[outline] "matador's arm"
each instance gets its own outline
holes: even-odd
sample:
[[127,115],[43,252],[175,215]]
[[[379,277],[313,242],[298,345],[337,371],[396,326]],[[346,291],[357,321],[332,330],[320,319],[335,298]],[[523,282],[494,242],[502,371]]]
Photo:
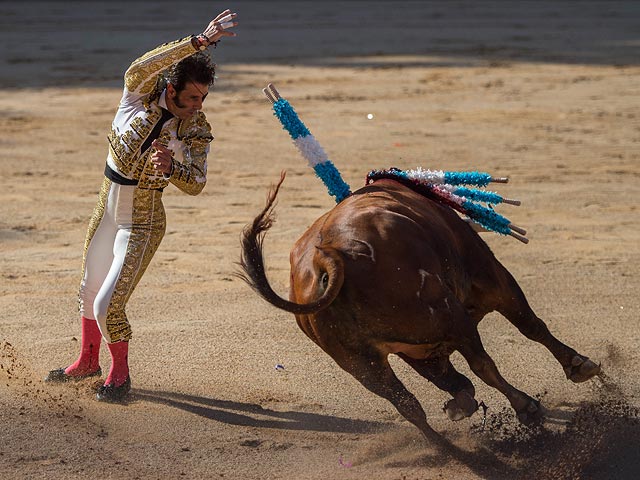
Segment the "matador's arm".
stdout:
[[134,61],[130,66],[125,73],[125,80],[126,96],[132,97],[138,99],[154,92],[160,73],[176,63],[198,51],[194,45],[193,36],[192,36],[164,44],[146,53]]
[[196,195],[200,193],[206,184],[207,164],[207,157],[210,147],[210,143],[213,139],[211,132],[211,127],[204,116],[201,112],[197,112],[191,120],[188,130],[189,132],[183,140],[185,147],[183,154],[184,156],[184,164],[172,158],[172,163],[171,172],[168,176],[169,181],[182,191],[190,195]]
[[205,29],[203,33],[197,36],[191,35],[182,39],[163,44],[138,58],[130,66],[125,73],[125,98],[129,95],[137,99],[154,92],[159,74],[171,66],[211,44],[216,44],[222,37],[235,36],[233,32],[226,30],[237,25],[236,19],[237,13],[225,10],[213,19]]

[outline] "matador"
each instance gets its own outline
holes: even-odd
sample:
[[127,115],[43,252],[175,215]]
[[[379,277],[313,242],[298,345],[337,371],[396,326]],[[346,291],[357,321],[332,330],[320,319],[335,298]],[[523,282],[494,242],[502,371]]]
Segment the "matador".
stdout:
[[201,108],[215,77],[214,65],[205,50],[211,45],[216,46],[222,37],[236,36],[229,29],[237,25],[236,14],[226,9],[212,20],[202,34],[191,36],[159,46],[134,61],[124,74],[124,90],[108,138],[109,148],[105,168],[105,174],[85,240],[79,296],[82,335],[80,356],[71,366],[50,371],[44,381],[61,382],[103,375],[99,363],[99,352],[102,339],[106,342],[111,358],[111,367],[104,383],[97,391],[97,400],[116,402],[122,401],[131,389],[128,356],[129,341],[132,337],[132,329],[125,310],[128,301],[155,253],[165,233],[166,221],[162,199],[163,189],[172,184],[187,194],[198,195],[206,184],[208,152],[214,136]]

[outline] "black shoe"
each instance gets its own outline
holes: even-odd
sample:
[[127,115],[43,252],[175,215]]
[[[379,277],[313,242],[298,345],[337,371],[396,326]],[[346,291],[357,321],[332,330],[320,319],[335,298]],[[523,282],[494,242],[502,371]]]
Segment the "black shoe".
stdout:
[[79,380],[83,379],[102,375],[101,367],[97,367],[99,368],[94,372],[82,375],[75,376],[73,375],[69,375],[65,373],[66,368],[61,368],[54,370],[50,371],[44,379],[45,382],[56,383],[62,383],[66,382]]
[[96,400],[101,401],[115,403],[122,402],[125,396],[130,392],[131,388],[131,381],[129,375],[122,385],[116,387],[111,384],[106,384],[101,386],[98,390],[96,396]]

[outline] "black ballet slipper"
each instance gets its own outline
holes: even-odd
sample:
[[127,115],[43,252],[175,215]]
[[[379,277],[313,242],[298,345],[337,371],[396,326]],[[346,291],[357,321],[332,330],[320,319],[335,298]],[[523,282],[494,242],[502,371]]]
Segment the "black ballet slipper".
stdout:
[[99,401],[113,403],[118,403],[122,402],[127,395],[131,389],[131,381],[129,375],[124,383],[117,387],[112,384],[106,384],[101,386],[98,390],[96,394],[96,399]]
[[65,373],[66,367],[53,370],[48,373],[44,379],[45,382],[54,383],[65,383],[65,382],[81,380],[87,378],[94,377],[98,377],[102,375],[102,371],[100,367],[94,372],[82,375],[75,376],[73,375],[69,375]]

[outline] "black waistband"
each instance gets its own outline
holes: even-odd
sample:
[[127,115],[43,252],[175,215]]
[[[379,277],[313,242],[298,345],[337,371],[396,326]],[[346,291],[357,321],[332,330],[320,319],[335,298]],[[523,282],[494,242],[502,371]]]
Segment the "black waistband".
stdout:
[[129,179],[122,176],[118,173],[112,169],[106,163],[104,173],[107,178],[113,182],[120,185],[138,185],[138,180]]
[[[136,180],[126,178],[122,176],[112,169],[106,164],[104,173],[106,177],[114,183],[121,185],[132,186],[137,186],[139,182]],[[164,189],[164,187],[160,188],[152,188],[149,190],[156,190],[162,192]]]

